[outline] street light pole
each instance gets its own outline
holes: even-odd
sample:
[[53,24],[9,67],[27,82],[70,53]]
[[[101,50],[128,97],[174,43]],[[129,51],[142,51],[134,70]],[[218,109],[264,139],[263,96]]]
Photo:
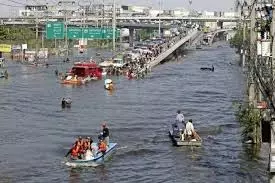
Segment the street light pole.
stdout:
[[66,1],[59,1],[58,4],[60,6],[64,6],[65,4],[65,9],[61,10],[65,13],[65,24],[64,22],[65,26],[65,45],[66,53],[67,59],[69,54],[68,38],[67,32],[68,28],[67,24],[68,22],[68,12],[72,12],[71,13],[74,11],[68,9],[68,5],[74,5],[75,3],[75,1],[68,0]]
[[115,43],[116,39],[116,8],[115,4],[116,2],[117,1],[113,0],[113,16],[112,27],[113,31],[112,29],[113,35],[112,45],[113,49],[113,54],[115,54],[116,50],[116,41]]
[[159,21],[158,32],[159,37],[161,37],[161,21],[160,17],[161,13],[161,0],[159,0],[159,15],[158,13],[159,17]]
[[189,13],[190,11],[189,16],[189,22],[191,25],[191,19],[192,11],[191,7],[192,3],[192,0],[189,0],[189,7],[190,5],[189,9]]

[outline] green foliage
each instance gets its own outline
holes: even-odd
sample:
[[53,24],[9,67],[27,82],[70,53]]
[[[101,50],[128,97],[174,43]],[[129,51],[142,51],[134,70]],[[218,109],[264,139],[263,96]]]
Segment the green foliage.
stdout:
[[261,117],[260,111],[252,106],[247,104],[236,104],[237,108],[236,112],[235,114],[237,119],[240,123],[240,125],[242,129],[242,136],[245,141],[250,140],[252,140],[253,143],[258,143],[257,131],[258,131],[260,125]]
[[18,43],[24,41],[29,40],[35,38],[35,33],[30,28],[14,26],[1,26],[0,29],[0,37],[1,41],[5,41],[9,40],[10,42],[14,41]]
[[239,28],[234,36],[230,41],[230,45],[238,49],[239,50],[243,47],[247,47],[249,44],[250,36],[249,31],[247,28],[245,32],[245,38],[247,39],[243,40],[243,28],[240,28],[240,30]]

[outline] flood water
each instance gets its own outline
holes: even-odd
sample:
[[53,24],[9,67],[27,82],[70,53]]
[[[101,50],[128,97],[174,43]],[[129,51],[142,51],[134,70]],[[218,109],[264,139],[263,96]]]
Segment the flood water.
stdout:
[[[123,183],[135,182],[139,183],[182,182],[267,182],[268,145],[264,144],[258,154],[252,152],[242,145],[239,125],[235,118],[232,105],[234,101],[243,100],[245,92],[245,78],[238,64],[239,58],[231,48],[224,44],[221,48],[215,47],[190,51],[187,56],[158,66],[143,80],[128,80],[123,77],[113,77],[117,89],[112,94],[103,89],[103,80],[91,82],[84,86],[72,87],[59,84],[54,74],[55,66],[37,68],[11,62],[8,63],[9,79],[0,81],[0,91],[1,95],[0,104],[0,182],[86,182]],[[100,124],[105,119],[111,131],[111,141],[118,143],[118,147],[110,160],[97,167],[89,167],[73,168],[65,165],[63,158],[70,146],[78,135],[84,136],[88,135],[96,139],[100,129]],[[192,119],[195,127],[203,140],[203,144],[201,148],[187,147],[173,147],[168,135],[168,127],[175,118],[177,109],[181,109],[187,119]],[[71,109],[61,110],[60,101],[63,96],[71,97],[73,101]],[[210,66],[214,64],[215,72],[200,71],[201,66]],[[71,64],[57,65],[59,70],[69,68]]]

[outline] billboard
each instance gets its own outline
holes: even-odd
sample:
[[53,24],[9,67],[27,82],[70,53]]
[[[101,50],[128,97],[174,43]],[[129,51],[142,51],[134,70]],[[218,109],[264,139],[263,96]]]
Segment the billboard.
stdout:
[[8,44],[0,44],[0,52],[11,52],[11,48],[12,46]]

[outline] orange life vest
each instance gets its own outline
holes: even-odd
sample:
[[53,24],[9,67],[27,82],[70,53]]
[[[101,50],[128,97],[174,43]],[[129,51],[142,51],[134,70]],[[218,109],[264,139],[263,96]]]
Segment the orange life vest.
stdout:
[[73,157],[77,157],[79,152],[79,147],[78,146],[74,146],[71,152],[71,154]]
[[99,151],[101,152],[105,152],[107,149],[107,147],[105,143],[103,142],[102,141],[99,145]]

